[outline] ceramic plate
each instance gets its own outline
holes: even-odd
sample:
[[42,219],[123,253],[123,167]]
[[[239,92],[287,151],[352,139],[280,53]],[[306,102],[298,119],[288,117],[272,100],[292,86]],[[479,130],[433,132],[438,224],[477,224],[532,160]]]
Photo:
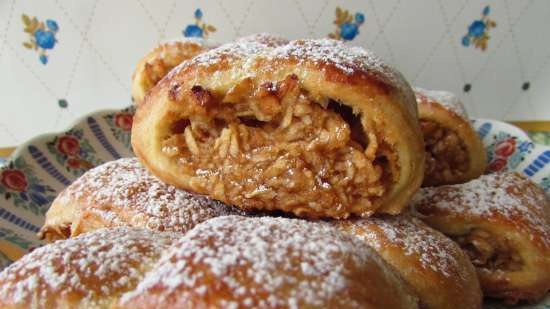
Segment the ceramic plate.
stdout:
[[[30,250],[43,244],[37,239],[36,234],[44,221],[44,216],[51,202],[59,192],[87,170],[104,162],[133,155],[130,143],[130,133],[132,124],[133,106],[122,110],[108,110],[95,112],[78,120],[69,130],[59,133],[41,135],[20,146],[0,169],[0,270]],[[543,187],[550,197],[550,147],[534,144],[526,133],[514,126],[495,120],[477,119],[472,122],[482,138],[488,153],[490,171],[515,170],[526,175]],[[540,304],[516,308],[543,309],[550,309],[550,296]],[[486,304],[485,308],[500,308],[501,306],[493,304]]]

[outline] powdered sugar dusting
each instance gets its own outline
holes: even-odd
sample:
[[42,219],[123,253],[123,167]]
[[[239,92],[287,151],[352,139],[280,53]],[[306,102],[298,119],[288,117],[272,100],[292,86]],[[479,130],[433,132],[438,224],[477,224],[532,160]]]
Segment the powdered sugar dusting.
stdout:
[[266,51],[270,46],[268,44],[255,40],[241,40],[243,41],[234,42],[225,44],[201,54],[192,59],[191,61],[182,63],[170,73],[176,74],[182,69],[192,64],[196,64],[200,66],[211,66],[220,63],[224,59],[231,60],[229,59],[251,58]]
[[367,73],[398,89],[401,95],[410,93],[410,88],[408,84],[401,74],[386,64],[377,56],[369,50],[361,47],[346,45],[340,41],[329,39],[313,39],[308,40],[294,40],[287,44],[274,49],[264,56],[275,59],[286,58],[292,58],[302,62],[308,61],[320,64],[331,64],[349,76],[357,72]]
[[[149,292],[160,293],[160,298],[169,297],[177,297],[184,299],[191,293],[211,293],[222,300],[211,306],[223,308],[281,308],[320,307],[330,300],[332,304],[339,293],[345,293],[350,284],[349,278],[351,270],[343,265],[343,261],[349,260],[356,269],[377,254],[327,224],[314,223],[301,220],[280,218],[249,218],[234,216],[214,218],[200,225],[189,232],[175,245],[171,251],[162,257],[156,268],[145,277],[136,290],[123,296],[122,303],[129,302],[132,298]],[[345,308],[354,308],[358,306],[352,299],[346,299]],[[228,289],[221,292],[217,289]]]
[[254,34],[237,39],[236,42],[257,42],[271,47],[280,46],[288,43],[289,41],[285,38],[271,34],[267,33],[256,33],[258,34]]
[[163,231],[185,232],[197,224],[213,217],[231,214],[242,214],[242,212],[224,204],[201,195],[192,194],[163,183],[147,171],[136,158],[126,158],[106,163],[87,172],[67,188],[54,203],[66,204],[76,200],[81,209],[94,212],[101,215],[110,226],[129,225]]
[[274,58],[287,58],[291,57],[303,60],[313,61],[319,63],[329,63],[333,64],[338,68],[350,75],[357,69],[368,71],[374,70],[381,71],[385,70],[385,65],[382,60],[364,48],[348,46],[339,41],[330,39],[319,39],[315,40],[298,40],[292,41],[288,44],[276,49],[271,53]]
[[175,234],[154,232],[145,230],[122,227],[114,229],[103,229],[74,238],[55,242],[36,249],[8,267],[0,275],[0,303],[4,302],[23,307],[30,307],[33,303],[40,308],[54,308],[58,307],[57,301],[65,299],[79,300],[85,307],[90,307],[94,304],[108,305],[109,297],[117,296],[133,288],[141,278],[143,271],[158,258],[161,254],[176,238]]
[[417,98],[418,105],[424,102],[435,102],[441,105],[446,109],[451,111],[460,116],[466,120],[470,119],[469,118],[465,107],[459,98],[454,94],[450,92],[444,91],[428,90],[418,87],[413,87]]
[[537,237],[546,248],[550,247],[550,204],[543,190],[527,178],[515,172],[507,172],[484,175],[465,184],[423,188],[415,195],[411,203],[414,211],[421,217],[423,209],[433,209],[456,217],[470,216],[490,221],[499,221],[504,220],[511,224],[516,226],[532,237]]
[[[402,96],[404,100],[413,101],[414,97],[410,87],[405,79],[400,73],[384,63],[381,59],[365,48],[348,46],[339,41],[330,39],[318,39],[296,40],[288,42],[285,39],[267,34],[260,34],[243,38],[234,42],[228,43],[201,54],[189,61],[183,63],[169,73],[171,78],[182,70],[192,65],[203,66],[212,66],[225,60],[229,61],[233,60],[237,61],[244,60],[244,64],[239,64],[238,68],[231,68],[235,70],[253,68],[253,64],[260,59],[276,60],[281,59],[293,59],[301,63],[306,62],[327,65],[332,65],[345,74],[350,76],[358,72],[374,77],[392,87],[398,89],[398,95]],[[411,113],[416,114],[415,108]],[[252,74],[251,71],[245,74]]]
[[379,252],[389,247],[397,247],[402,250],[404,255],[417,258],[423,268],[440,274],[446,277],[453,277],[459,275],[462,279],[469,276],[463,272],[466,271],[457,259],[461,253],[460,248],[451,240],[445,236],[429,227],[418,219],[406,215],[396,216],[373,217],[358,219],[350,222],[349,226],[353,235],[355,235],[373,247]]

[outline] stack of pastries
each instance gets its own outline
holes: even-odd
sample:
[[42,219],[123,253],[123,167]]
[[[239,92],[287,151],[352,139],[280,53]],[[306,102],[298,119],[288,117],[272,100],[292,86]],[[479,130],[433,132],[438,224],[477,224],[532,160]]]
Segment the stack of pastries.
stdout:
[[262,33],[216,47],[196,39],[160,44],[140,61],[133,76],[132,95],[137,106],[131,142],[137,157],[108,162],[87,172],[59,194],[49,210],[38,237],[50,243],[33,251],[0,272],[0,308],[426,308],[481,308],[484,296],[510,303],[539,301],[550,290],[550,204],[543,190],[523,176],[510,172],[485,175],[485,151],[459,100],[452,93],[411,88],[402,75],[367,50],[329,39],[292,41]]

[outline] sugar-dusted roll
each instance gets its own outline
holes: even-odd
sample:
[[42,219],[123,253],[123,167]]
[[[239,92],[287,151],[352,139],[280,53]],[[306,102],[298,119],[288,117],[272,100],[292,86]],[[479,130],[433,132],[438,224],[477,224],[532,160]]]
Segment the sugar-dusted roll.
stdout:
[[480,309],[482,305],[482,295],[475,269],[467,256],[458,245],[444,235],[428,226],[418,219],[407,215],[395,216],[385,216],[333,221],[337,226],[345,232],[357,238],[377,251],[387,263],[391,265],[412,288],[419,298],[422,308],[431,309]]
[[154,232],[149,230],[122,227],[113,229],[103,229],[71,239],[57,241],[34,250],[9,266],[0,273],[0,309],[108,309],[124,293],[133,289],[145,273],[176,238],[176,234]]
[[293,219],[267,217],[257,218],[227,216],[212,219],[197,226],[189,232],[166,253],[152,271],[147,274],[135,290],[124,295],[115,308],[130,308],[134,309],[157,308],[171,309],[180,308],[318,308],[407,309],[418,308],[416,297],[411,294],[399,277],[373,250],[329,225]]
[[136,158],[126,158],[106,163],[88,171],[67,188],[53,201],[52,205],[46,214],[45,224],[39,233],[39,237],[48,241],[73,237],[83,233],[105,227],[128,226],[146,228],[159,231],[186,232],[197,224],[211,218],[223,215],[236,214],[242,214],[242,211],[201,195],[192,194],[161,182],[144,168]]
[[550,204],[544,191],[533,182],[517,173],[505,173],[484,175],[477,179],[464,184],[424,188],[416,195],[412,203],[413,213],[420,217],[429,225],[454,239],[469,256],[477,271],[485,296],[504,299],[507,303],[515,303],[520,300],[535,301],[539,299],[550,290],[550,239]]
[[420,123],[425,143],[426,159],[426,168],[423,186],[435,186],[445,184],[462,183],[478,177],[486,170],[486,152],[481,140],[472,126],[462,102],[452,93],[444,91],[432,91],[419,88],[414,88],[417,100]]
[[132,76],[132,87],[131,92],[134,103],[138,105],[142,103],[147,92],[153,87],[173,68],[182,62],[191,58],[207,50],[212,47],[206,41],[200,38],[180,38],[182,39],[173,40],[158,44],[155,48],[148,52],[138,63]]
[[418,122],[414,93],[403,77],[364,48],[349,47],[338,41],[322,39],[318,40],[296,40],[284,45],[274,46],[258,40],[239,41],[221,46],[200,55],[174,69],[151,92],[137,112],[132,133],[132,145],[139,159],[159,178],[180,188],[204,194],[244,209],[281,210],[305,217],[324,217],[343,218],[353,214],[367,216],[375,212],[399,213],[421,185],[424,168],[424,155],[422,137]]

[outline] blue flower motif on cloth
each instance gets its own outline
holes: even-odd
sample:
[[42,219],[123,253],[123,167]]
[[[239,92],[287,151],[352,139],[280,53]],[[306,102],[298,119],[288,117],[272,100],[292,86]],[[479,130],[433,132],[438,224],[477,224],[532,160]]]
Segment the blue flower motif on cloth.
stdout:
[[486,6],[482,12],[482,16],[480,20],[475,20],[469,25],[467,34],[463,36],[461,41],[462,45],[466,47],[473,46],[478,49],[485,51],[487,47],[488,41],[490,39],[489,32],[490,29],[496,27],[496,22],[488,18],[490,11],[490,7]]
[[56,21],[48,19],[44,22],[40,21],[35,17],[30,18],[27,14],[22,14],[22,19],[24,26],[24,32],[28,33],[29,37],[28,41],[23,42],[23,46],[28,49],[35,50],[39,53],[39,61],[44,65],[48,63],[48,59],[47,50],[53,49],[57,42],[56,35],[59,30],[59,27]]
[[336,26],[336,30],[329,34],[329,38],[340,40],[349,41],[353,40],[359,33],[359,27],[364,23],[365,19],[364,13],[358,12],[353,15],[347,10],[342,9],[338,6],[335,11],[336,19],[335,17],[334,23]]
[[183,34],[185,37],[189,37],[208,38],[209,34],[216,31],[216,29],[214,26],[207,24],[202,21],[203,13],[201,9],[196,9],[194,13],[195,20],[195,24],[190,24],[183,30]]

